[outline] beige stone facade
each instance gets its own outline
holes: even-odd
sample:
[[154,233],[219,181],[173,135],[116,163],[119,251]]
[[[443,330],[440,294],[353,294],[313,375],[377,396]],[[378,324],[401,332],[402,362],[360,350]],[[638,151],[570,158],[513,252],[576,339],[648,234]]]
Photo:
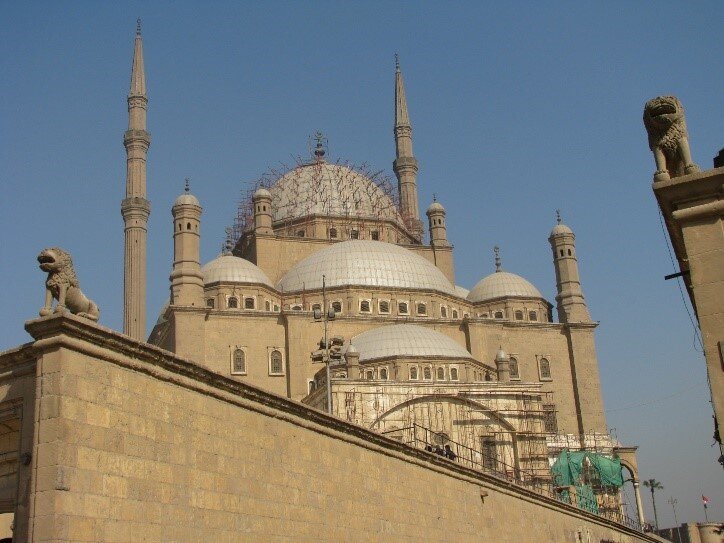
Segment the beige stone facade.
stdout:
[[16,423],[4,424],[6,451],[22,459],[6,472],[0,504],[16,510],[14,536],[17,541],[83,542],[166,541],[429,541],[570,542],[591,541],[641,542],[655,539],[630,528],[440,457],[225,376],[70,314],[49,316],[26,324],[35,342],[0,355],[0,412]]

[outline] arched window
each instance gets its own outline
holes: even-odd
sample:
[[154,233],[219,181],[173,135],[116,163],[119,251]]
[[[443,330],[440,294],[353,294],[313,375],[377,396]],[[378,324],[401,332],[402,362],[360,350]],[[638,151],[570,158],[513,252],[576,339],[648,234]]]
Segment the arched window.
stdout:
[[437,373],[437,379],[440,380],[444,380],[445,378],[445,371],[443,367],[438,367],[436,371]]
[[361,300],[360,303],[360,312],[367,313],[371,312],[370,304],[370,300]]
[[492,381],[492,375],[488,372],[486,372],[485,375],[485,381]]
[[535,311],[530,311],[529,314],[529,321],[533,321],[534,322],[538,320],[537,317],[537,312]]
[[271,309],[271,302],[268,300],[266,300],[265,303],[265,309],[266,311],[270,311]]
[[229,297],[227,301],[227,307],[231,309],[235,309],[238,308],[238,298],[234,297]]
[[338,233],[336,228],[330,228],[329,231],[329,236],[331,239],[335,239],[338,237]]
[[410,373],[410,379],[413,380],[417,380],[418,378],[418,371],[417,367],[413,366],[411,366],[409,371]]
[[408,304],[405,302],[400,302],[398,305],[398,313],[402,315],[406,315],[409,314]]
[[245,309],[255,309],[255,299],[251,297],[248,297],[244,299],[244,305]]
[[206,304],[207,308],[213,309],[215,306],[215,301],[213,298],[209,298],[206,300]]
[[523,320],[524,318],[524,314],[522,310],[516,310],[514,314],[515,318],[515,320]]
[[335,312],[336,313],[341,313],[342,309],[342,305],[341,302],[337,301],[333,302],[332,302],[331,306]]
[[562,248],[560,251],[560,256],[563,257],[564,255],[564,251]]
[[389,301],[385,300],[380,300],[379,303],[379,313],[384,314],[389,314],[390,310]]
[[494,315],[495,318],[498,319],[503,319],[503,312],[501,311],[496,311]]
[[549,360],[545,358],[541,358],[539,362],[539,370],[541,379],[551,379],[551,369]]
[[420,315],[426,315],[427,313],[426,308],[426,304],[424,303],[418,303],[417,306],[417,314]]
[[441,317],[443,318],[447,318],[447,307],[445,306],[441,306],[440,309]]
[[293,305],[291,308],[292,311],[302,311],[302,306],[297,304],[298,305]]
[[299,237],[305,237],[305,231],[303,230],[299,230],[296,232],[296,236]]
[[278,375],[283,374],[283,362],[282,355],[281,351],[275,349],[271,352],[270,357],[270,374]]
[[429,366],[423,368],[423,379],[426,380],[431,380],[432,378],[432,371],[430,367]]
[[238,348],[233,351],[232,373],[237,374],[245,374],[246,372],[245,354],[243,350]]
[[357,230],[352,230],[350,236],[351,239],[359,239],[359,231]]
[[450,380],[453,381],[458,381],[458,369],[456,368],[450,368]]
[[311,379],[308,383],[308,394],[310,394],[316,390],[316,383],[312,380]]
[[567,255],[570,256],[572,256],[572,252],[571,249],[568,249],[567,251]]
[[314,303],[311,308],[313,312],[314,311],[321,311],[321,304],[319,303]]
[[365,375],[365,378],[368,380],[373,380],[374,378],[374,373],[372,370],[368,370]]
[[513,379],[520,379],[519,368],[517,359],[513,357],[511,357],[509,361],[509,366],[510,378]]
[[189,223],[191,222],[187,223],[187,230],[191,230],[191,223]]
[[452,317],[453,319],[457,319],[458,317],[458,311],[455,309],[453,309],[452,312]]
[[280,308],[278,304],[274,304],[273,309],[273,311],[278,312],[280,311]]
[[388,372],[387,368],[381,368],[380,371],[380,379],[383,380],[387,380],[388,378]]
[[379,232],[377,231],[372,231],[371,234],[371,239],[374,240],[379,240]]

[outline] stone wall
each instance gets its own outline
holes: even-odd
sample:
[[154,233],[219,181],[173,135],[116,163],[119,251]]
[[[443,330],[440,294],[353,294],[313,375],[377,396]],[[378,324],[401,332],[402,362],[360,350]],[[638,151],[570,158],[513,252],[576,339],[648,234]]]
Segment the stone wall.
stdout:
[[29,470],[20,473],[20,486],[29,485],[30,494],[18,498],[30,507],[18,509],[18,540],[115,542],[124,541],[381,541],[612,542],[623,543],[654,540],[624,527],[400,443],[289,400],[221,376],[160,349],[133,340],[70,315],[46,317],[26,324],[37,342],[12,355],[0,354],[0,366],[12,371],[32,355],[36,370],[33,388],[6,373],[6,387],[0,387],[0,402],[22,400],[21,453],[33,451]]

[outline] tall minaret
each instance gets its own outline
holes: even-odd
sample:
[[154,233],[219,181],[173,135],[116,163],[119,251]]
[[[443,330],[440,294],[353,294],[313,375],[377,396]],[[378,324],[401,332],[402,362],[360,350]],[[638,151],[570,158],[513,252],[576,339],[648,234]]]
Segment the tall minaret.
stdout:
[[557,294],[556,298],[559,320],[566,323],[579,322],[590,322],[591,318],[582,292],[577,262],[577,258],[575,246],[575,235],[569,227],[561,223],[560,214],[557,210],[557,223],[551,231],[549,238],[553,254],[557,285]]
[[395,99],[395,122],[394,131],[396,147],[396,158],[393,164],[393,169],[398,180],[398,186],[400,197],[400,209],[403,217],[409,224],[414,234],[421,239],[422,225],[420,219],[416,180],[418,164],[413,154],[412,143],[412,129],[409,117],[403,79],[400,68],[399,59],[396,54]]
[[147,224],[150,213],[150,203],[146,198],[146,170],[147,154],[150,144],[150,135],[146,130],[147,97],[145,80],[140,18],[137,24],[128,105],[129,123],[123,139],[127,154],[126,196],[121,205],[121,211],[124,222],[125,245],[124,260],[124,333],[138,340],[144,340],[146,331],[146,258]]

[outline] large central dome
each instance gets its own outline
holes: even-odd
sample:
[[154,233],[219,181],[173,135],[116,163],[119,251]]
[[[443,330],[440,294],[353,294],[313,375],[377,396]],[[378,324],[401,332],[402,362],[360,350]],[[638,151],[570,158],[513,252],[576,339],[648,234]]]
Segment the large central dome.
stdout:
[[282,176],[269,190],[272,196],[273,221],[288,220],[315,215],[385,219],[392,220],[401,224],[402,220],[390,195],[390,191],[383,188],[375,179],[375,175],[368,176],[346,165],[328,163],[322,160],[311,163],[299,165]]
[[455,295],[455,288],[440,270],[426,259],[400,246],[379,241],[361,240],[351,240],[343,242],[336,243],[317,252],[300,262],[282,277],[277,286],[278,290],[285,292],[320,289],[322,285],[322,275],[326,277],[327,287],[346,286],[364,286],[390,288],[406,288],[438,292]]

